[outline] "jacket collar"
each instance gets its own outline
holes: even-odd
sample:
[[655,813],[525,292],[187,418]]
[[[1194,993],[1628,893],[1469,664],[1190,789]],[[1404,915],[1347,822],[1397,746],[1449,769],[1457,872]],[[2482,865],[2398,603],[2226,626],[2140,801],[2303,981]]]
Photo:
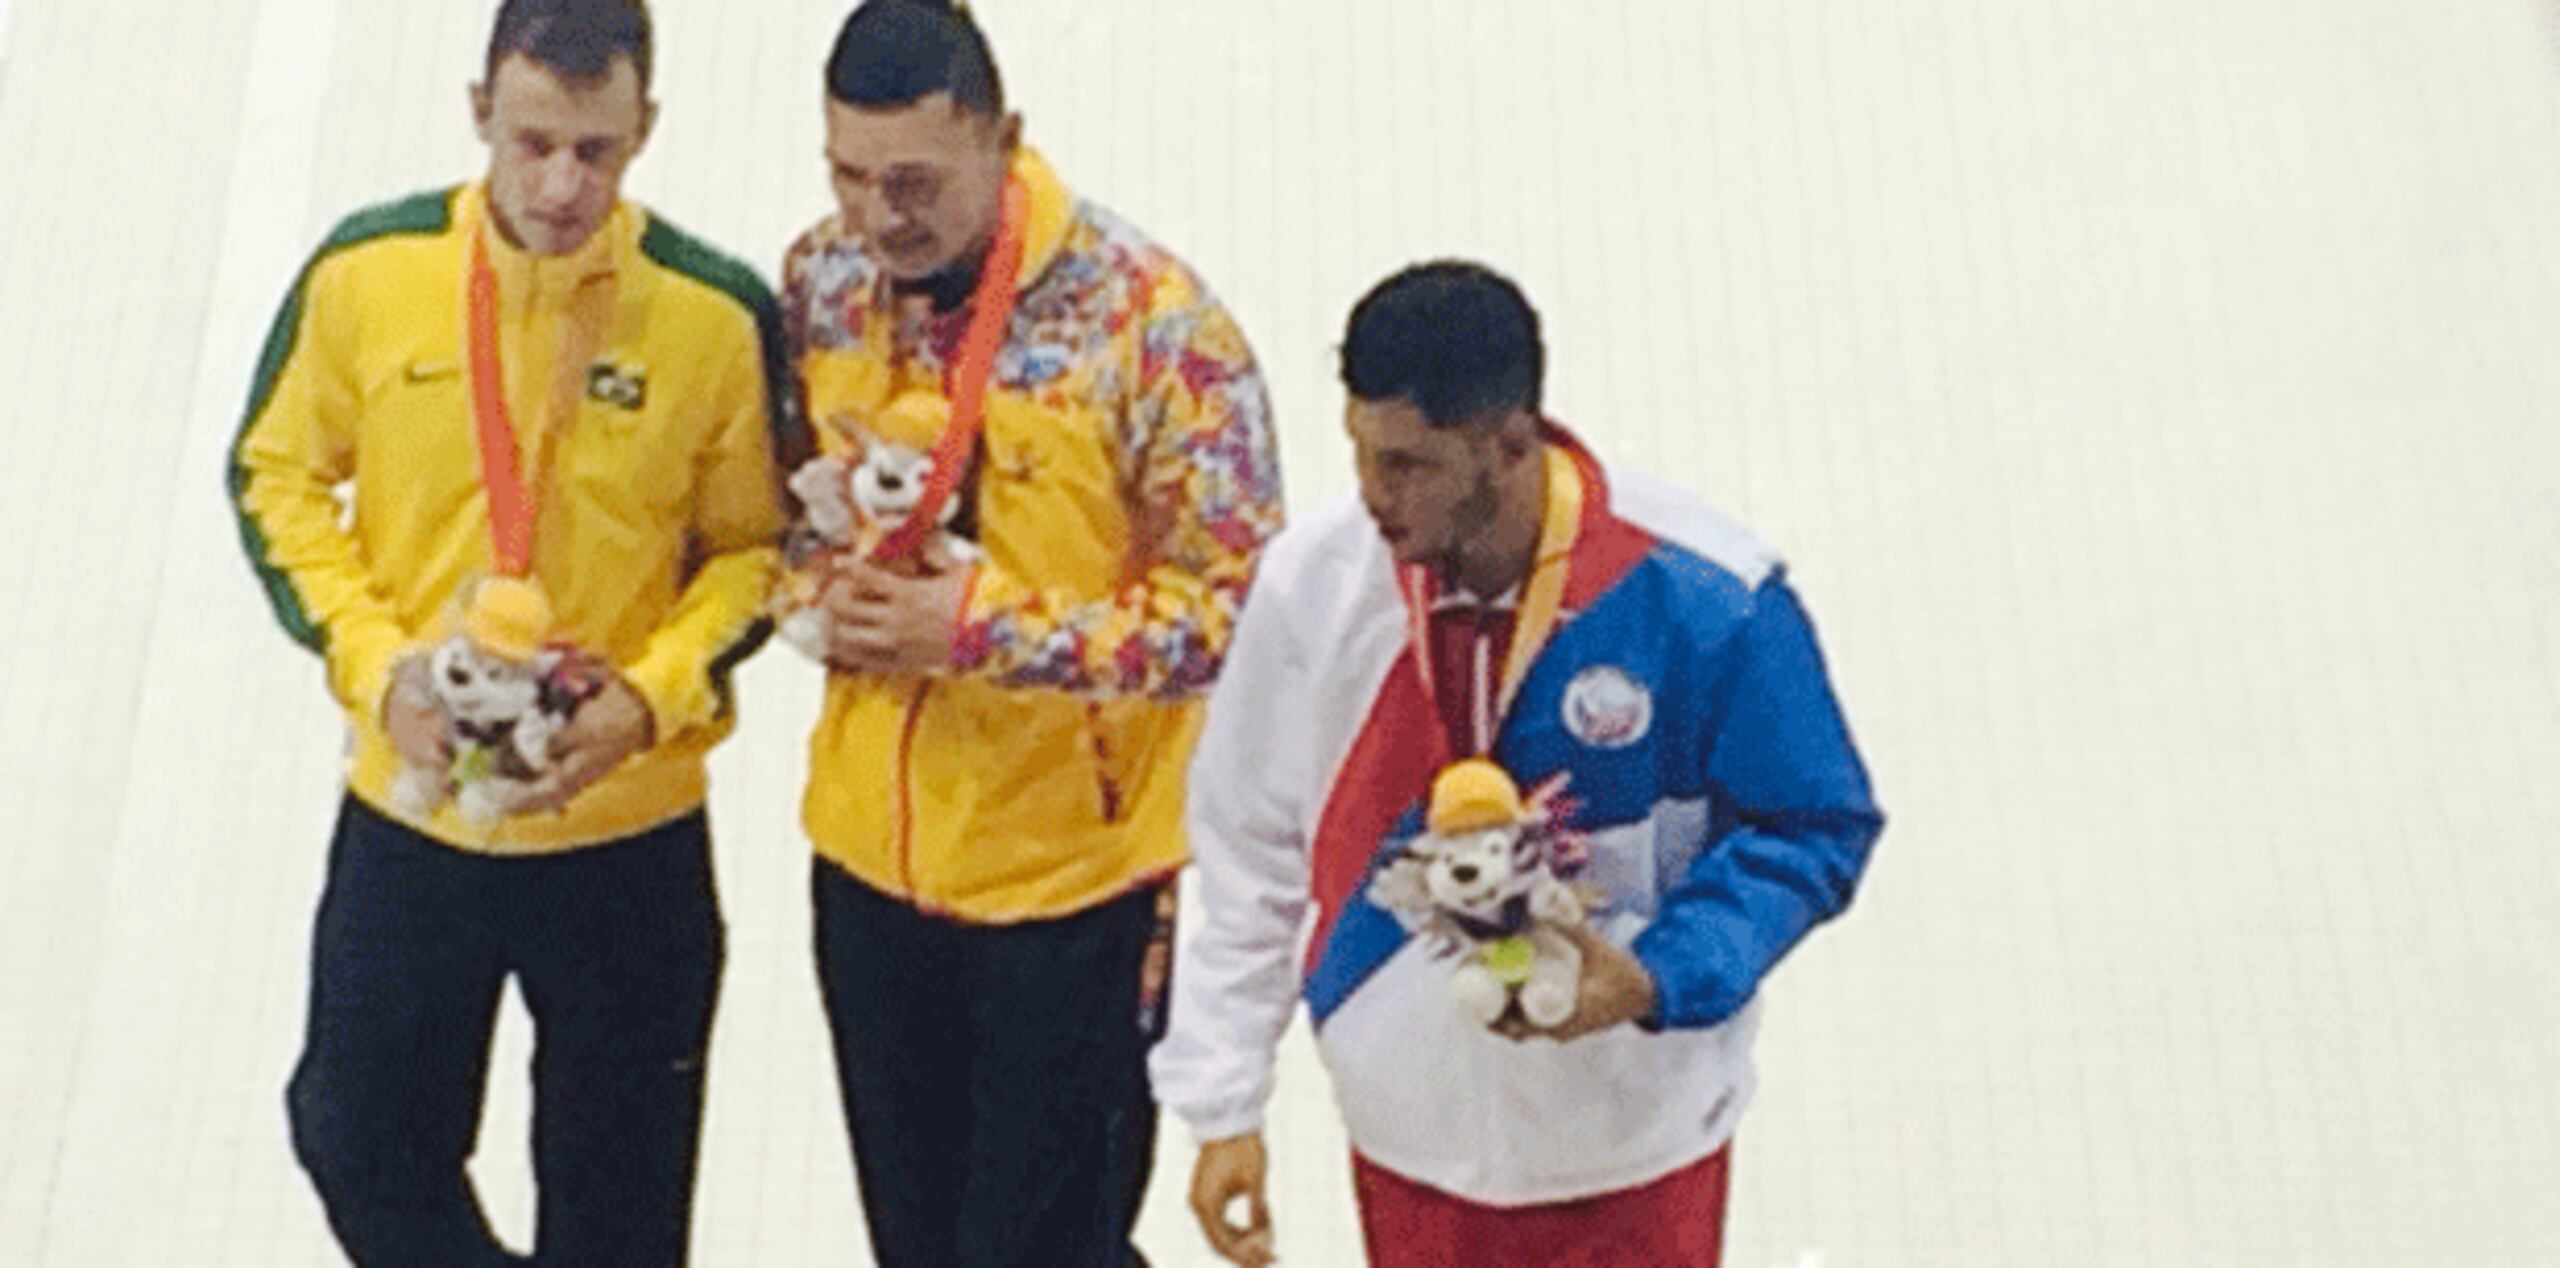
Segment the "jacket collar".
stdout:
[[1073,198],[1047,161],[1037,150],[1027,144],[1017,147],[1010,175],[1023,186],[1026,197],[1026,220],[1022,259],[1016,275],[1016,293],[1030,289],[1042,276],[1061,251],[1072,220]]
[[564,305],[581,285],[618,276],[625,252],[637,241],[642,216],[630,202],[618,202],[592,236],[576,250],[561,256],[537,256],[511,243],[496,229],[484,180],[466,185],[460,197],[458,219],[465,232],[482,235],[487,244],[490,263],[497,280],[501,309],[514,313],[534,304],[550,309]]

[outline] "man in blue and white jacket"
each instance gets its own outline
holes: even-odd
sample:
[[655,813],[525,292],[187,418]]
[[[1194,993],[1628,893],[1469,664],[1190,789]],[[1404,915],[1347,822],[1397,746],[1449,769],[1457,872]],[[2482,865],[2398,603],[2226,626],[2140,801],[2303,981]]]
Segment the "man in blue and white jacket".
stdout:
[[[1883,821],[1831,690],[1807,617],[1770,549],[1690,495],[1599,461],[1538,411],[1544,359],[1534,312],[1512,283],[1479,266],[1448,262],[1412,267],[1374,288],[1353,311],[1341,358],[1362,495],[1284,532],[1266,553],[1214,698],[1192,775],[1189,820],[1201,909],[1176,965],[1170,1030],[1151,1061],[1156,1093],[1202,1140],[1191,1200],[1216,1251],[1241,1265],[1271,1258],[1260,1129],[1278,1038],[1304,998],[1352,1141],[1363,1229],[1374,1264],[1706,1264],[1720,1254],[1729,1138],[1750,1095],[1758,984],[1805,933],[1846,906]],[[1532,1030],[1515,1012],[1491,1028],[1465,1018],[1450,999],[1451,961],[1369,898],[1374,871],[1418,831],[1434,775],[1470,756],[1490,756],[1526,789],[1562,774],[1590,855],[1578,880],[1607,896],[1587,934],[1576,1010],[1551,1030]]]

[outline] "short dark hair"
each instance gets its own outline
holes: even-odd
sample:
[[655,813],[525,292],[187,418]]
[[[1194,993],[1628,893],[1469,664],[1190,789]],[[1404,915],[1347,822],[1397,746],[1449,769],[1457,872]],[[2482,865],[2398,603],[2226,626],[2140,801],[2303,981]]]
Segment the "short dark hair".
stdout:
[[1486,421],[1514,409],[1538,410],[1542,392],[1543,352],[1537,315],[1515,283],[1478,263],[1445,260],[1409,266],[1372,288],[1353,308],[1339,358],[1342,381],[1353,396],[1364,401],[1402,400],[1413,404],[1433,426]]
[[1001,82],[988,42],[966,9],[943,0],[865,0],[845,18],[825,69],[830,97],[855,107],[893,107],[909,105],[937,92],[948,92],[961,109],[984,116],[999,116],[1005,111]]
[[645,0],[504,0],[494,23],[484,69],[490,80],[508,57],[520,53],[568,81],[593,81],[608,75],[615,57],[629,56],[645,93],[651,81],[653,58],[653,28]]

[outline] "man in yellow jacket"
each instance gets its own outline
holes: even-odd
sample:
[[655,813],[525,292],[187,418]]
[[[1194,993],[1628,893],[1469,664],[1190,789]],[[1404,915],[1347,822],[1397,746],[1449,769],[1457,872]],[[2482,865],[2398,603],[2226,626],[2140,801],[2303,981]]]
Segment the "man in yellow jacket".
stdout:
[[[476,1136],[493,1016],[506,977],[515,976],[537,1027],[534,1137],[540,1264],[668,1265],[685,1258],[709,1026],[723,952],[704,812],[706,752],[732,728],[728,670],[760,642],[783,516],[776,463],[789,449],[776,307],[752,273],[619,197],[621,178],[650,132],[651,23],[641,0],[505,0],[472,101],[491,160],[485,180],[369,210],[342,222],[296,282],[262,356],[229,476],[251,560],[287,630],[321,655],[352,732],[347,782],[316,927],[307,1040],[288,1095],[293,1141],[345,1250],[360,1264],[480,1265],[518,1262],[493,1239],[463,1168]],[[454,766],[455,734],[424,651],[463,628],[486,640],[577,649],[587,686],[513,813],[492,820],[398,795],[401,772]],[[462,621],[462,607],[495,576],[526,602],[502,620]]]
[[1020,136],[983,37],[966,11],[935,0],[867,0],[846,19],[828,63],[827,148],[839,210],[793,245],[784,267],[784,324],[820,445],[850,453],[895,418],[938,416],[955,523],[976,554],[934,546],[849,569],[854,583],[835,588],[826,702],[813,739],[803,821],[814,843],[817,956],[870,1233],[883,1265],[1124,1265],[1154,1136],[1142,1062],[1158,1020],[1172,877],[1183,862],[1184,777],[1201,712],[1257,555],[1280,521],[1279,481],[1265,389],[1238,327],[1185,265],[1109,212],[1073,196]]

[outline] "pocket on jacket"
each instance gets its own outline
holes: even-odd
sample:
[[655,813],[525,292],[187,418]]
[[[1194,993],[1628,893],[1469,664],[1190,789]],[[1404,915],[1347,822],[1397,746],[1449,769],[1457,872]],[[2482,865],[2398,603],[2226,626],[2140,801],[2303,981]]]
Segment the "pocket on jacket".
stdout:
[[948,696],[952,707],[965,713],[972,752],[943,759],[971,764],[979,794],[978,815],[991,836],[1062,836],[1087,827],[1102,816],[1102,772],[1085,703],[1060,693],[1003,688],[974,682]]

